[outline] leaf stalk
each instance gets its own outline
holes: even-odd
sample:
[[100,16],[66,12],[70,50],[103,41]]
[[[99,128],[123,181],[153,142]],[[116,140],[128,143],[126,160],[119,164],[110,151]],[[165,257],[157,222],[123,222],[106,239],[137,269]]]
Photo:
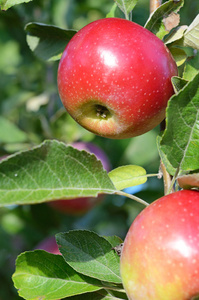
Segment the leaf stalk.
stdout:
[[117,190],[114,194],[130,198],[131,199],[135,200],[135,201],[140,203],[144,205],[144,206],[148,206],[150,204],[140,198],[134,195],[129,194],[125,192]]

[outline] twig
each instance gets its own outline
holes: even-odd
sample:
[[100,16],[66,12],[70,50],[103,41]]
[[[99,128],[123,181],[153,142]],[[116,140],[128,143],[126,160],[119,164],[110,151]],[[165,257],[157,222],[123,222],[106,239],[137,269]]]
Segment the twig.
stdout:
[[170,187],[168,189],[167,194],[174,192],[174,185],[176,180],[178,176],[179,171],[179,167],[176,171],[176,172],[172,179],[170,183]]
[[160,165],[160,169],[162,173],[163,177],[164,185],[164,193],[165,195],[169,193],[173,192],[173,187],[171,190],[171,184],[172,180],[170,175],[167,171],[165,166],[161,160]]

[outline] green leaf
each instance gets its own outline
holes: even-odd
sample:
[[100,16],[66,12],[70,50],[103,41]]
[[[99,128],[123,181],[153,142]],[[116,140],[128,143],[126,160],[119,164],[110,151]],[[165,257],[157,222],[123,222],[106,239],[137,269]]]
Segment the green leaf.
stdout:
[[183,79],[180,77],[175,76],[171,78],[172,83],[174,88],[175,93],[178,93],[183,87],[184,89],[184,87],[188,82],[188,81]]
[[172,47],[169,47],[169,49],[178,67],[182,65],[186,60],[187,59],[187,55],[185,51],[182,49],[174,46],[170,46]]
[[18,290],[20,296],[28,300],[39,299],[46,299],[50,300],[77,295],[84,293],[96,291],[102,288],[100,281],[82,275],[77,273],[66,263],[61,255],[55,255],[42,250],[37,250],[23,253],[17,258],[16,263],[16,268],[15,272],[12,277],[15,286]]
[[111,299],[115,299],[113,298],[107,298],[108,292],[100,290],[100,291],[89,293],[79,295],[65,298],[67,300],[100,300]]
[[117,300],[128,299],[126,294],[127,293],[123,292],[110,291],[110,293],[104,290],[100,290],[95,292],[84,294],[79,295],[67,298],[65,299],[68,300]]
[[123,243],[123,241],[120,237],[116,236],[102,236],[113,246],[111,247],[115,247],[122,243]]
[[172,30],[168,36],[164,39],[164,43],[167,45],[173,43],[182,39],[184,35],[184,33],[187,29],[188,27],[187,25],[184,25],[180,26]]
[[5,118],[0,116],[0,129],[1,127],[0,134],[0,143],[14,143],[23,142],[28,140],[26,133],[21,130],[14,124]]
[[115,17],[115,13],[117,6],[117,5],[118,4],[114,3],[110,11],[106,16],[106,18],[108,18]]
[[161,158],[166,167],[168,172],[172,175],[175,175],[176,171],[181,172],[186,171],[190,171],[194,170],[199,169],[199,126],[198,128],[199,120],[199,72],[193,80],[186,85],[177,95],[172,96],[168,103],[166,114],[166,129],[163,134],[159,139],[159,150]]
[[197,74],[199,69],[199,50],[195,55],[186,62],[183,74],[183,78],[186,80],[190,80],[189,81],[193,79]]
[[139,0],[114,0],[120,9],[125,15],[126,19],[129,19],[128,14],[129,16],[129,14],[134,8],[138,1]]
[[190,25],[186,31],[184,35],[184,45],[187,46],[191,47],[195,49],[199,49],[199,13],[194,20]]
[[150,16],[145,25],[145,28],[149,30],[159,37],[162,40],[164,36],[170,32],[172,28],[176,27],[179,23],[179,17],[177,13],[184,3],[184,0],[174,1],[175,0],[171,0],[166,2],[157,8]]
[[30,48],[35,54],[35,55],[44,60],[59,60],[67,44],[70,40],[76,33],[78,31],[72,30],[65,30],[55,26],[45,24],[37,23],[30,23],[26,25],[25,30],[27,34],[27,42]]
[[119,258],[117,254],[112,249],[112,245],[104,238],[99,236],[93,232],[82,230],[76,230],[65,233],[60,233],[56,235],[57,244],[59,245],[59,249],[67,263],[74,269],[78,272],[82,274],[108,282],[121,283],[121,280],[119,266]]
[[27,3],[33,0],[0,0],[0,6],[1,10],[6,10],[15,5],[23,3]]
[[147,180],[146,173],[145,169],[139,166],[132,165],[128,165],[126,166],[122,166],[117,168],[113,170],[108,174],[114,185],[118,190],[122,190],[122,189],[141,184],[145,183]]
[[100,193],[114,193],[115,189],[101,163],[96,156],[85,151],[80,151],[55,140],[47,141],[31,150],[18,153],[9,157],[0,163],[0,205],[40,203],[46,201],[58,199],[67,199],[91,196],[95,197]]

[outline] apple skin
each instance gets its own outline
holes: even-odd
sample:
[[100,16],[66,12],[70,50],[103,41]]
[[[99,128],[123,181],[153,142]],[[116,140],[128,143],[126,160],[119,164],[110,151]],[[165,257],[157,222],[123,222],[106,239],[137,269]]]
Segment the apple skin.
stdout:
[[9,156],[7,155],[2,156],[0,157],[0,161],[3,160]]
[[48,237],[41,241],[35,248],[36,249],[44,250],[48,252],[53,254],[57,254],[61,255],[61,253],[60,252],[54,236],[49,236],[51,237]]
[[121,275],[124,287],[130,300],[189,300],[198,295],[199,295],[199,192],[192,190],[182,190],[163,197],[157,200],[147,207],[136,217],[129,230],[125,239],[120,262]]
[[[98,197],[84,197],[72,199],[62,200],[57,200],[49,202],[48,201],[48,205],[52,207],[54,209],[64,214],[72,215],[76,216],[85,214],[87,212],[95,206],[104,199],[104,195],[98,195]],[[73,147],[79,150],[84,150],[90,153],[92,153],[101,161],[103,166],[106,171],[110,171],[110,163],[108,158],[103,150],[97,146],[92,143],[86,142],[77,142],[72,144]]]
[[108,18],[95,21],[87,25],[74,35],[66,47],[59,64],[57,80],[58,80],[58,91],[63,104],[70,115],[81,125],[88,130],[103,137],[119,139],[128,138],[140,135],[152,129],[156,126],[164,119],[167,102],[174,92],[171,82],[171,77],[178,74],[176,63],[164,43],[151,32],[137,24],[127,20],[116,18]]
[[[50,236],[46,238],[39,243],[35,248],[36,251],[36,249],[43,250],[44,250],[50,253],[58,255],[62,255],[61,254],[59,250],[58,246],[56,242],[56,240],[54,236]],[[57,300],[59,300],[58,298]]]

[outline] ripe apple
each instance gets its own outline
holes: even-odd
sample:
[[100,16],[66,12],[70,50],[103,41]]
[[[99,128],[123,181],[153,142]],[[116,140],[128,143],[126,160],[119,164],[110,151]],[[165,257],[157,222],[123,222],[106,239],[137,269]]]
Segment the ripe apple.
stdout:
[[199,192],[195,190],[181,190],[158,199],[146,208],[136,217],[129,230],[125,239],[121,257],[121,275],[124,287],[130,300],[190,300],[199,294]]
[[35,249],[39,249],[44,250],[48,252],[53,254],[57,254],[61,255],[61,253],[60,252],[54,236],[49,236],[51,237],[48,237],[41,241],[35,248]]
[[58,73],[58,88],[61,100],[66,109],[69,113],[77,122],[88,130],[103,137],[119,139],[132,137],[143,134],[156,126],[164,119],[166,106],[169,99],[173,93],[173,88],[171,82],[171,77],[178,74],[177,67],[175,62],[165,44],[151,32],[137,24],[127,20],[116,18],[108,18],[95,21],[82,28],[71,40],[66,47],[59,64]]
[[[66,214],[75,215],[81,215],[87,212],[88,211],[98,203],[102,201],[104,199],[104,195],[100,195],[97,197],[84,197],[72,199],[62,200],[57,200],[49,202],[48,203],[50,206],[58,211]],[[97,146],[91,143],[85,142],[77,142],[72,144],[73,147],[79,150],[86,150],[87,152],[95,154],[97,158],[101,161],[103,166],[106,171],[110,171],[110,163],[108,158],[103,150]]]

